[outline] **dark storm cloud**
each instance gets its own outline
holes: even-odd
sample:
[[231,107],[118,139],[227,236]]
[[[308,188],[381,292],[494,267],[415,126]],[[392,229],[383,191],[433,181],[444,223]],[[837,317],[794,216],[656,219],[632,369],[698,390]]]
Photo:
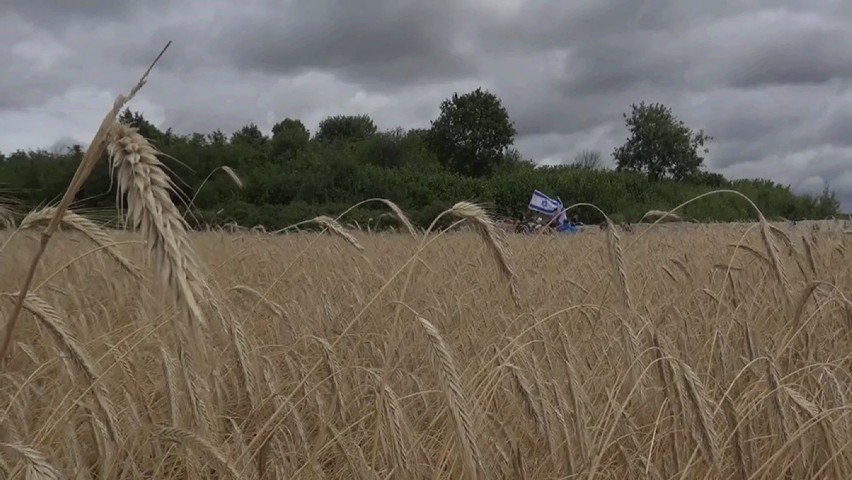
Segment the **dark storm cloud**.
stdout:
[[139,2],[128,0],[77,0],[73,1],[41,0],[4,0],[4,7],[13,11],[32,23],[43,23],[49,19],[65,18],[71,20],[77,17],[93,17],[104,18],[120,16],[133,8]]
[[623,36],[619,35],[578,46],[572,50],[572,54],[566,66],[566,79],[561,87],[567,95],[578,96],[617,93],[639,86],[669,87],[682,83],[683,71],[689,66],[685,59],[646,54],[653,49],[653,40],[646,38],[651,35],[637,36]]
[[147,0],[143,1],[127,0],[3,0],[0,10],[3,14],[13,13],[26,22],[56,31],[63,30],[84,24],[94,24],[107,21],[114,21],[128,19],[141,9],[155,7],[165,4],[165,0]]
[[772,10],[764,12],[753,12],[719,22],[706,33],[695,38],[694,43],[707,42],[710,51],[707,56],[715,61],[715,65],[697,65],[703,60],[701,55],[696,56],[696,72],[702,72],[718,78],[728,86],[745,89],[757,88],[769,85],[814,84],[823,84],[832,80],[848,78],[852,70],[852,51],[846,47],[852,39],[852,34],[849,30],[850,14],[846,14],[836,17],[815,14],[811,12],[797,14],[789,10]]
[[685,30],[675,21],[667,31],[632,30],[598,38],[591,37],[568,47],[572,54],[566,65],[566,73],[563,87],[567,93],[578,95],[623,91],[648,86],[696,91],[722,87],[749,89],[780,85],[819,85],[838,79],[848,79],[852,71],[852,49],[847,48],[852,39],[849,23],[808,14],[798,16],[788,9],[764,12],[746,12],[708,22],[699,28]]
[[287,8],[271,7],[258,11],[253,9],[238,13],[227,21],[213,44],[239,67],[272,74],[292,74],[311,69],[327,69],[345,77],[383,87],[438,80],[472,73],[465,54],[455,49],[456,29],[464,26],[463,19],[456,17],[452,2],[445,0],[432,2],[363,0],[344,2],[325,0],[307,0],[288,3]]

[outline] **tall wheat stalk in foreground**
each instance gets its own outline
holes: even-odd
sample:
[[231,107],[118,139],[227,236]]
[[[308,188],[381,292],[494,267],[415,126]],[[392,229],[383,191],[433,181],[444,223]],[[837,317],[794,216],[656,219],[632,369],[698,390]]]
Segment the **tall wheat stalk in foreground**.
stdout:
[[66,211],[73,201],[77,193],[88,178],[93,168],[104,152],[106,138],[109,130],[120,110],[145,84],[149,73],[171,43],[170,40],[155,59],[128,95],[119,95],[114,102],[112,108],[103,120],[62,198],[51,221],[41,235],[38,249],[33,258],[18,294],[18,298],[6,324],[2,346],[0,346],[0,367],[4,364],[15,327],[37,267],[52,236],[56,231]]
[[425,318],[416,317],[428,337],[430,347],[429,351],[433,366],[440,380],[442,390],[446,398],[455,429],[456,439],[462,451],[461,456],[463,460],[467,478],[474,480],[481,478],[482,467],[482,460],[473,425],[473,419],[454,357],[445,341],[435,326]]
[[212,370],[205,346],[208,332],[206,317],[200,303],[209,287],[204,279],[199,262],[187,234],[188,225],[169,195],[175,190],[172,183],[157,155],[157,151],[135,128],[115,122],[109,132],[107,149],[110,157],[110,168],[117,178],[119,211],[126,211],[126,219],[132,228],[139,231],[146,242],[151,267],[161,280],[158,286],[168,288],[164,293],[172,294],[186,316],[188,326],[179,321],[173,323],[179,335],[181,348],[185,347],[183,369],[189,391],[190,404],[197,423],[204,433],[211,431],[215,423],[210,411],[211,395],[206,374]]
[[169,196],[174,190],[173,184],[157,156],[158,152],[135,128],[115,122],[109,130],[107,148],[110,158],[110,167],[117,179],[120,211],[126,211],[126,218],[132,228],[140,231],[146,243],[154,268],[160,277],[161,285],[169,287],[188,309],[189,317],[195,329],[203,330],[206,326],[205,316],[199,304],[203,294],[204,282],[198,261],[187,235],[188,225]]

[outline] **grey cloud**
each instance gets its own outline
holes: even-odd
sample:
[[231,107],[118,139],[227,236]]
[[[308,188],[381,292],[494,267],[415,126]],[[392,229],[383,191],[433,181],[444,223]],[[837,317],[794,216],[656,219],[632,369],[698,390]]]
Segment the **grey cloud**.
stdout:
[[[819,153],[809,158],[806,162],[803,170],[807,171],[809,170],[819,174],[829,184],[834,185],[834,181],[846,174],[852,173],[850,167],[849,154],[852,153],[848,149],[842,150],[830,149],[825,153]],[[841,184],[836,186],[844,188],[846,193],[852,194],[852,183]]]
[[604,95],[589,95],[584,97],[568,98],[556,94],[551,96],[544,96],[532,99],[510,96],[505,102],[512,117],[516,124],[518,136],[539,135],[552,133],[561,134],[569,134],[578,133],[608,122],[621,120],[621,112],[629,110],[629,100],[622,96],[618,99]]
[[0,41],[5,48],[0,49],[0,86],[0,109],[16,109],[43,104],[65,81],[47,66],[50,56],[58,55],[57,51],[62,47],[47,34],[22,22],[20,18],[14,15],[0,17]]
[[692,38],[693,48],[704,43],[708,51],[706,58],[696,55],[696,62],[709,59],[715,61],[705,64],[696,64],[695,73],[719,78],[729,86],[740,88],[753,88],[769,85],[796,84],[821,84],[837,78],[848,78],[852,70],[852,54],[846,46],[852,39],[852,34],[848,29],[848,15],[845,22],[832,17],[811,12],[798,14],[788,10],[776,10],[764,12],[745,14],[718,22]]
[[[811,141],[818,141],[836,147],[852,147],[852,95],[847,102],[838,106],[824,117],[822,121],[816,122],[810,133],[812,132]],[[852,161],[846,164],[848,169],[852,165]]]
[[710,147],[714,152],[714,167],[726,167],[737,163],[755,161],[770,155],[788,155],[818,146],[843,148],[852,145],[852,132],[847,125],[852,119],[848,106],[852,106],[852,91],[832,92],[831,88],[812,86],[784,86],[769,89],[739,91],[730,89],[710,95],[702,108],[692,107],[693,116],[704,119],[708,133],[717,139]]
[[[689,12],[695,5],[684,6],[686,2],[667,0],[626,1],[620,0],[580,0],[572,2],[555,3],[535,2],[525,4],[515,16],[500,18],[486,18],[479,26],[481,48],[493,52],[509,49],[513,51],[534,52],[550,49],[564,49],[595,42],[599,39],[633,34],[640,36],[646,33],[664,30],[677,25],[690,16]],[[488,7],[483,6],[481,14],[488,15]]]
[[495,27],[485,27],[486,36],[482,43],[483,47],[505,48],[507,43],[515,41],[529,48],[561,48],[572,52],[566,64],[562,87],[569,94],[605,93],[644,86],[685,88],[699,90],[723,86],[746,88],[784,84],[820,84],[836,78],[848,78],[852,70],[852,51],[844,47],[852,40],[848,25],[852,18],[852,7],[830,8],[817,5],[810,12],[778,7],[764,11],[737,9],[692,3],[659,0],[650,2],[636,2],[627,7],[624,2],[610,1],[583,8],[566,5],[554,13],[532,10],[513,26],[507,26],[509,40],[497,39],[505,32]]
[[822,184],[818,184],[817,179],[829,185],[842,200],[844,209],[852,209],[852,170],[849,165],[852,157],[852,148],[839,148],[820,146],[782,154],[771,154],[745,162],[733,164],[721,169],[721,173],[735,177],[769,177],[783,185],[790,185],[792,190],[802,193],[819,194],[822,189]]
[[682,82],[680,72],[688,67],[688,60],[674,55],[670,56],[648,54],[663,46],[658,46],[658,35],[647,34],[638,36],[620,35],[581,45],[571,50],[572,55],[566,65],[566,79],[561,88],[570,95],[604,94],[622,91],[639,86],[653,86],[657,88],[676,85]]
[[62,86],[64,82],[57,81],[53,78],[46,78],[28,74],[23,68],[5,63],[6,72],[0,79],[0,110],[13,110],[37,107],[52,97],[58,86]]
[[75,0],[71,1],[57,0],[4,0],[4,5],[0,10],[15,13],[24,20],[38,26],[58,30],[64,30],[85,24],[95,24],[101,22],[118,20],[130,18],[141,9],[155,7],[164,4],[164,0],[147,0],[143,2],[131,0]]
[[48,150],[54,152],[60,153],[64,153],[70,148],[76,145],[83,145],[83,143],[71,137],[67,136],[63,136],[57,140],[50,146]]
[[[710,145],[709,168],[730,175],[766,176],[802,189],[816,188],[825,179],[843,196],[846,208],[852,208],[852,49],[852,2],[833,0],[776,0],[767,8],[756,2],[703,2],[696,0],[578,0],[570,2],[443,0],[434,3],[381,0],[242,0],[237,4],[220,0],[169,2],[6,0],[0,8],[0,41],[11,47],[0,51],[0,122],[43,127],[23,138],[28,127],[0,134],[0,150],[10,150],[11,142],[51,144],[56,138],[81,135],[80,123],[96,123],[110,99],[128,88],[168,39],[175,41],[134,104],[161,125],[182,133],[220,129],[228,133],[252,121],[266,130],[283,117],[301,118],[312,130],[322,117],[339,113],[369,113],[382,128],[427,126],[444,98],[482,86],[499,95],[515,121],[521,153],[539,160],[570,161],[581,148],[599,149],[606,157],[628,136],[621,114],[640,101],[665,103],[692,128],[702,128],[716,139]],[[76,124],[61,130],[64,116]]]
[[258,12],[249,11],[244,15],[237,14],[226,23],[214,40],[214,46],[222,50],[238,67],[271,74],[293,74],[312,69],[327,69],[347,78],[381,88],[453,78],[472,73],[465,54],[457,50],[453,31],[464,24],[454,15],[452,3],[447,0],[425,3],[408,0],[395,2],[368,0],[345,2],[326,0],[293,1],[286,10],[272,8]]

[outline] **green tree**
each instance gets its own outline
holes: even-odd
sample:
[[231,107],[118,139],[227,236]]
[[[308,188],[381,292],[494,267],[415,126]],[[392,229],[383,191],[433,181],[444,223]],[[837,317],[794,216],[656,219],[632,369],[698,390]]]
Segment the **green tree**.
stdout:
[[376,134],[377,127],[369,115],[361,114],[363,115],[337,115],[324,118],[319,124],[315,138],[319,143],[335,143],[343,141],[350,141],[352,142],[364,140]]
[[157,142],[163,138],[164,134],[155,126],[144,118],[143,114],[126,108],[118,115],[118,120],[122,123],[129,125],[138,129],[139,134],[152,141]]
[[451,99],[444,100],[441,104],[439,117],[432,122],[429,134],[429,143],[441,163],[452,170],[467,176],[478,177],[488,175],[503,158],[506,151],[513,144],[516,131],[507,111],[498,97],[490,92],[478,88],[474,91],[461,95],[454,93]]
[[618,171],[634,171],[646,173],[652,180],[669,178],[679,181],[685,180],[697,174],[702,166],[704,158],[700,154],[709,152],[704,143],[713,139],[705,134],[703,130],[694,133],[680,120],[674,116],[670,108],[658,103],[648,105],[643,101],[639,105],[633,104],[631,115],[623,114],[627,126],[631,134],[624,145],[616,148],[613,153]]
[[409,147],[406,143],[406,133],[401,127],[384,132],[379,132],[363,142],[360,146],[360,156],[362,162],[387,168],[396,168],[402,166],[407,156]]
[[722,175],[718,173],[714,173],[703,171],[699,171],[688,179],[691,184],[707,186],[716,188],[720,188],[728,186],[730,182]]
[[579,168],[583,168],[592,170],[596,170],[602,168],[603,157],[599,151],[585,149],[578,153],[574,158],[573,165]]
[[817,215],[826,218],[838,213],[840,210],[840,202],[835,193],[830,188],[827,182],[821,194],[815,198]]
[[308,145],[310,137],[309,131],[301,121],[296,119],[287,118],[275,124],[272,128],[272,151],[273,155],[292,155],[301,151]]
[[511,147],[506,149],[506,150],[496,169],[492,170],[496,174],[500,174],[510,172],[517,172],[524,169],[534,169],[536,165],[533,159],[526,157],[518,149]]
[[[791,188],[766,179],[730,180],[719,174],[702,171],[682,182],[653,180],[640,172],[597,170],[570,165],[538,166],[513,147],[506,147],[497,161],[492,159],[490,175],[478,177],[460,174],[454,163],[441,164],[429,143],[430,129],[397,129],[369,134],[367,139],[351,142],[360,135],[341,134],[344,144],[314,142],[302,123],[294,119],[281,120],[272,130],[272,138],[267,138],[251,123],[230,138],[221,132],[177,134],[168,129],[161,132],[138,114],[124,113],[121,119],[137,124],[160,140],[155,141],[178,189],[174,198],[185,201],[195,196],[192,215],[186,216],[193,226],[220,225],[234,220],[245,227],[261,224],[273,230],[321,215],[336,216],[357,202],[369,198],[387,198],[398,204],[420,228],[428,226],[437,214],[461,199],[484,203],[497,214],[517,216],[528,212],[529,195],[535,188],[561,196],[566,203],[585,202],[595,204],[616,220],[635,221],[650,209],[666,210],[719,186],[741,192],[754,201],[768,218],[809,219],[838,216],[839,205],[833,192],[827,189],[820,195],[796,195]],[[0,203],[14,203],[17,221],[31,209],[56,201],[62,196],[84,153],[84,148],[61,149],[11,150],[0,156],[0,198]],[[115,192],[107,162],[100,161],[75,199],[75,209],[105,220],[115,217]],[[677,213],[688,219],[726,221],[755,219],[755,212],[744,199],[729,195],[715,195],[685,206]],[[386,207],[371,202],[348,212],[343,220],[371,226],[394,224]],[[595,209],[579,207],[570,214],[587,224],[600,222],[603,218]],[[246,186],[239,189],[228,176],[220,173],[204,179],[225,164],[234,169]],[[442,226],[453,221],[445,215]]]
[[236,144],[256,147],[260,147],[266,144],[268,138],[262,133],[257,125],[253,123],[250,124],[233,133],[230,140],[232,144]]

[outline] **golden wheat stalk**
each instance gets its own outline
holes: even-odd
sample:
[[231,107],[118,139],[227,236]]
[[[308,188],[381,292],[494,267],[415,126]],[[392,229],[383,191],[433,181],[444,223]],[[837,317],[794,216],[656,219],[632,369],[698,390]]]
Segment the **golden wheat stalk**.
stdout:
[[[379,202],[390,208],[399,221],[403,224],[412,236],[417,237],[419,236],[417,230],[413,225],[406,214],[404,212],[397,204],[390,200],[382,198],[371,198],[359,202],[349,207],[342,213],[336,217],[338,221],[348,213],[353,210],[367,203],[374,202]],[[367,230],[370,231],[369,224]]]
[[13,229],[16,227],[15,222],[13,211],[7,206],[0,203],[0,227],[7,229]]
[[[137,279],[141,278],[140,270],[116,248],[114,239],[104,230],[93,221],[68,209],[63,213],[61,224],[81,233],[97,245],[101,247],[128,273]],[[57,207],[46,207],[29,213],[21,222],[20,230],[30,229],[39,224],[48,224],[57,213]]]
[[632,297],[628,282],[624,258],[624,252],[621,243],[621,239],[614,224],[611,220],[607,219],[607,234],[609,254],[612,263],[614,284],[619,287],[623,307],[626,312],[633,312],[633,306]]
[[462,450],[462,456],[467,476],[471,479],[478,479],[483,470],[482,459],[476,439],[476,434],[473,427],[472,412],[464,393],[460,376],[452,353],[437,329],[433,324],[424,318],[417,316],[418,321],[427,335],[433,359],[437,360],[434,368],[438,374],[445,395],[449,404],[449,409],[456,428],[457,439]]
[[675,360],[680,374],[677,379],[679,383],[681,393],[685,398],[683,403],[690,406],[694,420],[693,434],[709,465],[715,469],[719,464],[721,456],[718,445],[718,440],[713,422],[713,418],[709,402],[703,386],[697,375],[689,365],[680,360]]
[[226,457],[222,451],[210,442],[191,431],[176,427],[163,427],[156,434],[160,440],[167,441],[179,444],[193,451],[208,462],[217,466],[220,472],[234,479],[242,478],[239,474],[233,463]]
[[321,215],[312,219],[311,222],[316,223],[325,227],[332,232],[345,240],[359,251],[364,251],[364,248],[350,232],[337,221],[325,215]]
[[466,221],[472,225],[492,254],[496,263],[504,277],[509,284],[512,297],[516,304],[520,302],[516,279],[516,275],[510,262],[508,250],[504,239],[495,223],[484,209],[480,206],[470,202],[463,201],[455,204],[450,210],[450,214]]
[[[119,444],[123,439],[109,394],[103,383],[99,381],[100,375],[94,363],[89,357],[74,334],[62,319],[58,311],[51,305],[33,293],[29,293],[23,302],[24,309],[31,313],[49,333],[63,357],[86,382],[99,409],[110,440],[115,444]],[[17,294],[2,294],[10,298]]]
[[[761,238],[767,251],[767,255],[770,261],[772,267],[772,271],[782,290],[785,295],[784,299],[789,304],[791,296],[791,288],[789,280],[780,258],[780,249],[777,244],[773,239],[773,231],[764,216],[761,213],[759,217],[760,223],[760,230]],[[790,241],[785,235],[783,238]]]
[[389,443],[392,454],[391,458],[397,471],[408,476],[412,475],[412,465],[408,454],[407,447],[411,434],[410,429],[405,420],[397,394],[385,380],[382,376],[374,372],[370,372],[376,392],[378,413],[380,417],[385,419],[384,426],[390,438]]
[[25,473],[24,477],[28,480],[30,479],[37,480],[57,480],[65,478],[55,466],[50,462],[45,454],[34,448],[18,442],[3,442],[0,446],[15,453],[21,459],[25,466]]
[[186,308],[195,327],[206,328],[206,320],[199,303],[205,287],[200,268],[187,234],[188,226],[171,199],[174,188],[173,183],[166,173],[163,165],[157,157],[159,152],[133,127],[115,123],[109,131],[107,151],[110,157],[110,168],[117,178],[119,207],[123,211],[126,206],[126,219],[134,229],[140,230],[147,244],[149,254],[164,286],[169,286]]
[[406,228],[411,235],[415,238],[419,236],[417,231],[407,216],[399,206],[395,203],[389,200],[385,199],[378,199],[383,203],[391,209],[395,215]]
[[24,301],[34,277],[36,269],[45,251],[50,239],[57,229],[66,209],[71,205],[77,193],[83,185],[104,151],[106,138],[121,108],[143,87],[147,80],[147,76],[170,45],[170,40],[145,72],[138,82],[131,90],[128,95],[120,95],[116,98],[110,111],[103,119],[101,124],[57,207],[56,214],[41,235],[38,249],[30,262],[29,268],[20,288],[19,295],[12,312],[6,324],[2,346],[0,346],[0,366],[5,364],[7,353],[18,317],[23,306]]

